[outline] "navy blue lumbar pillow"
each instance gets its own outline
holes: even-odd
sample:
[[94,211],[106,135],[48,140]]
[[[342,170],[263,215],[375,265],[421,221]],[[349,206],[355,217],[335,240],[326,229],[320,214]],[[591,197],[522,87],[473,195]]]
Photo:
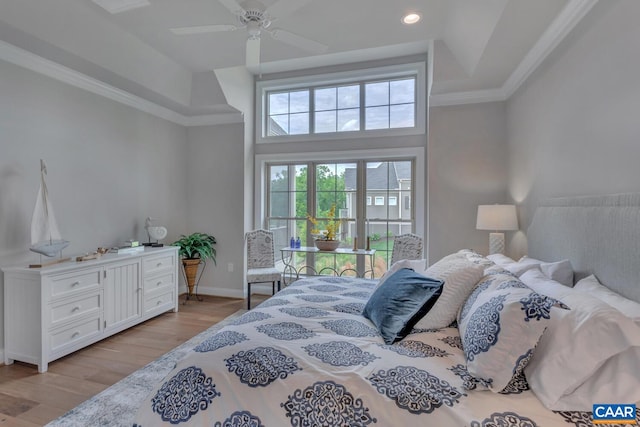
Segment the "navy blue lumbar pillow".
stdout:
[[443,281],[423,276],[410,269],[399,269],[393,274],[372,294],[363,311],[363,315],[374,323],[381,334],[386,344],[391,344],[404,338],[418,321],[428,312],[438,299],[442,291]]

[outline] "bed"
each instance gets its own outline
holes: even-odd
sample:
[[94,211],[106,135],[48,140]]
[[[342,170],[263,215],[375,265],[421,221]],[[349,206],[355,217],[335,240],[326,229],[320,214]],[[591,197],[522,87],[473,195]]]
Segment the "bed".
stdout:
[[[370,425],[497,426],[592,426],[592,413],[582,410],[549,410],[529,387],[524,375],[527,361],[532,367],[533,350],[548,328],[543,323],[533,345],[516,360],[512,373],[499,389],[492,389],[491,378],[485,381],[475,371],[471,374],[470,348],[476,343],[467,339],[473,327],[470,317],[483,317],[483,301],[496,301],[486,290],[500,293],[498,303],[506,305],[504,292],[511,292],[521,301],[518,292],[532,292],[513,273],[470,251],[461,251],[456,257],[462,256],[482,268],[481,278],[474,281],[452,325],[431,329],[420,328],[420,322],[406,331],[406,337],[391,343],[380,335],[380,327],[361,314],[381,287],[373,280],[342,277],[313,277],[297,281],[233,322],[194,349],[150,394],[140,407],[134,425],[140,427],[163,424],[225,426],[366,426]],[[567,231],[579,240],[581,234],[573,229],[575,224],[587,224],[592,235],[597,220],[610,224],[613,218],[618,227],[638,229],[639,197],[590,199],[586,212],[584,199],[578,200],[578,208],[567,216],[566,199],[538,210],[532,224],[531,253],[541,258],[550,256],[549,261],[562,257],[578,267],[577,278],[594,272],[584,265],[593,254],[583,255],[585,244],[575,243],[558,255],[544,237]],[[526,319],[528,324],[571,311],[562,301],[544,296],[542,308]],[[638,296],[638,290],[628,266],[625,255],[623,273],[615,273],[616,291],[630,297]],[[509,364],[508,358],[494,357],[486,357],[489,364]],[[635,248],[637,257],[637,240],[623,238],[621,242]],[[475,361],[489,354],[477,351]],[[560,226],[562,217],[573,226]],[[612,231],[607,225],[604,230],[609,237]],[[612,271],[610,263],[603,271]],[[589,220],[580,219],[585,212]],[[616,246],[615,254],[624,249]],[[596,212],[601,208],[601,219]]]

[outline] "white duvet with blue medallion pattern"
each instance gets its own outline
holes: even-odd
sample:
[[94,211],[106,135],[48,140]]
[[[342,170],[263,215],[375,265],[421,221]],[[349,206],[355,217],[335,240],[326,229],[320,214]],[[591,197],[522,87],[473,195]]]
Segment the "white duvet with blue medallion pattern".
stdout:
[[134,426],[147,427],[169,424],[179,425],[252,427],[311,426],[471,426],[475,427],[506,426],[523,427],[590,426],[589,413],[556,413],[546,410],[531,392],[520,387],[511,394],[501,394],[473,389],[477,383],[467,372],[458,329],[453,327],[433,331],[415,330],[403,340],[393,345],[386,345],[372,324],[360,314],[374,287],[375,281],[351,278],[317,277],[296,282],[200,344],[154,390],[143,403],[136,417]]

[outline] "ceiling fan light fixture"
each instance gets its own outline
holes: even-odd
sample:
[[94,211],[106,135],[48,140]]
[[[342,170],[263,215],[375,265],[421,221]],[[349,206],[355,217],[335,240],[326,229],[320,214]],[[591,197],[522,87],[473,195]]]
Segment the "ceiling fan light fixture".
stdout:
[[420,21],[422,17],[420,13],[415,12],[411,12],[403,16],[401,20],[403,24],[410,25],[414,24]]

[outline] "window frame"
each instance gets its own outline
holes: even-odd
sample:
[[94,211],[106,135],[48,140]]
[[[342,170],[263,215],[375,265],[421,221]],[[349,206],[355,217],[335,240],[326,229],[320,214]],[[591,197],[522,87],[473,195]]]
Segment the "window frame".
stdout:
[[[292,153],[255,154],[255,168],[254,181],[256,190],[254,194],[254,228],[266,228],[266,219],[268,215],[266,199],[268,197],[266,175],[268,164],[276,162],[302,162],[319,160],[330,161],[342,161],[346,159],[375,160],[383,159],[388,160],[414,158],[415,162],[414,180],[416,184],[416,188],[413,194],[414,199],[413,214],[415,218],[415,234],[424,235],[428,240],[426,201],[426,188],[427,184],[426,171],[426,154],[424,148],[414,147],[405,148],[360,150]],[[428,245],[424,246],[424,255],[428,260]]]
[[[291,78],[257,81],[256,86],[255,140],[257,144],[270,143],[308,141],[322,141],[361,138],[374,135],[379,137],[426,134],[426,66],[424,62],[390,65],[389,66],[317,75],[310,75]],[[344,86],[351,84],[361,84],[360,123],[361,130],[315,133],[314,120],[313,90],[310,92],[309,121],[309,134],[283,135],[266,136],[269,108],[268,107],[268,92],[291,92],[303,89],[317,89]],[[409,77],[415,77],[415,127],[376,129],[366,130],[363,117],[365,110],[363,99],[364,84],[376,81],[391,81]]]
[[385,206],[385,196],[375,196],[374,199],[374,206]]

